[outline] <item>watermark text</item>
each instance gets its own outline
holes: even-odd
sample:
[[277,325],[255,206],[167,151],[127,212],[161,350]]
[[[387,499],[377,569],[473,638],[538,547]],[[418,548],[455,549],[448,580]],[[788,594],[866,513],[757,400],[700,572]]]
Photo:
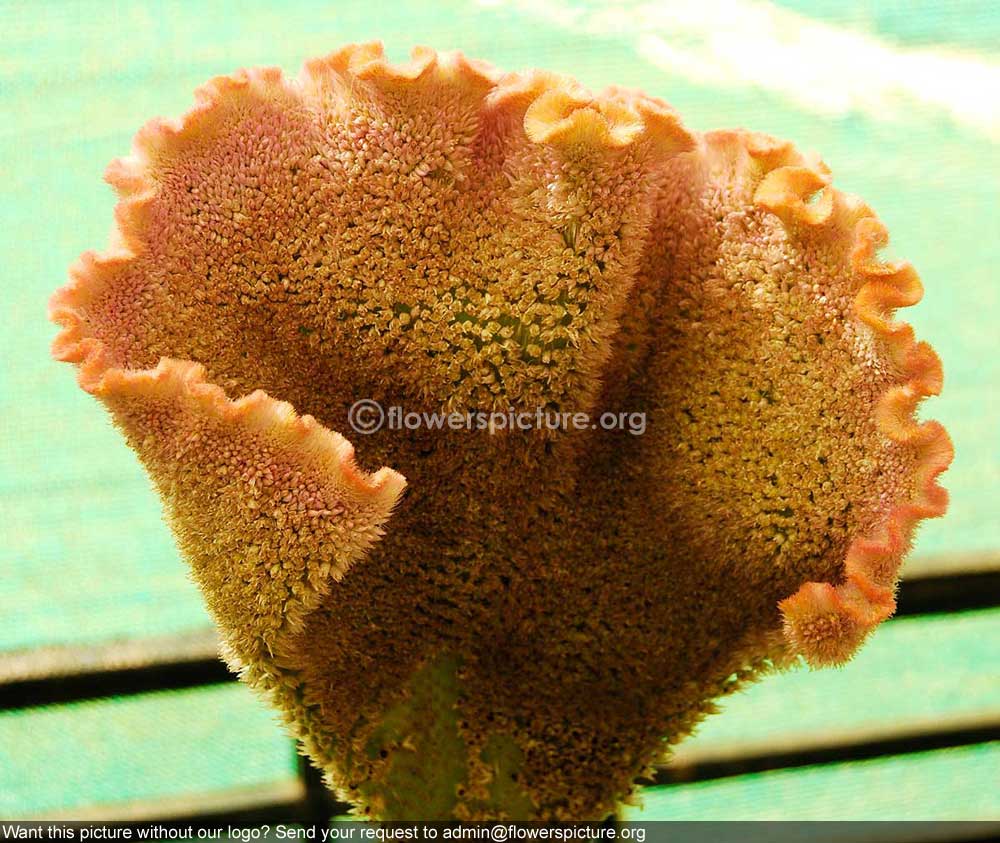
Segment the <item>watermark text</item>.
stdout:
[[644,412],[607,411],[598,415],[577,411],[555,411],[540,407],[532,410],[518,410],[510,407],[505,411],[430,412],[409,410],[400,406],[385,406],[371,399],[362,399],[352,405],[347,416],[350,426],[356,433],[367,435],[383,430],[400,431],[433,430],[456,432],[482,432],[575,431],[588,430],[619,431],[638,436],[646,432],[646,416]]

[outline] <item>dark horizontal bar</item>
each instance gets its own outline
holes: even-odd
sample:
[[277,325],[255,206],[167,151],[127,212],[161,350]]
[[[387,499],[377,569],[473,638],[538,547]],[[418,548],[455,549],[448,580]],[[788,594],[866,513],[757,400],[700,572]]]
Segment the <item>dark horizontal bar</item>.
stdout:
[[136,694],[155,691],[175,690],[233,681],[237,679],[220,659],[199,658],[188,661],[153,663],[138,666],[90,671],[73,674],[17,680],[0,684],[0,710],[64,703],[87,699]]
[[655,785],[676,784],[735,776],[773,770],[852,761],[861,761],[887,756],[943,749],[1000,740],[1000,721],[986,725],[894,736],[890,738],[865,740],[824,747],[810,747],[799,751],[793,750],[721,760],[710,760],[675,766],[665,766],[658,768],[652,780]]
[[984,571],[947,576],[930,576],[904,580],[901,584],[897,598],[896,616],[909,616],[921,614],[947,613],[990,608],[1000,606],[1000,571]]

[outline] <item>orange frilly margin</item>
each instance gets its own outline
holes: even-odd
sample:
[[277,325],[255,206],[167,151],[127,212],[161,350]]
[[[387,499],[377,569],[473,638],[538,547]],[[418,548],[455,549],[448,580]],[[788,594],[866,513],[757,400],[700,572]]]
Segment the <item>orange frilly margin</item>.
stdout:
[[[784,635],[792,650],[816,667],[842,664],[849,660],[871,631],[894,613],[899,570],[919,521],[945,514],[949,495],[936,481],[953,460],[953,447],[945,428],[936,421],[917,422],[914,414],[923,398],[940,394],[943,381],[941,360],[926,342],[916,342],[912,326],[892,319],[894,309],[919,303],[923,290],[918,274],[908,262],[881,262],[875,253],[888,243],[888,231],[867,205],[830,187],[829,172],[821,162],[810,166],[799,160],[796,165],[779,167],[768,174],[755,192],[754,203],[779,216],[786,225],[814,227],[835,221],[835,228],[854,239],[850,267],[862,282],[853,306],[859,319],[872,330],[905,382],[886,391],[876,407],[876,422],[881,433],[890,440],[914,448],[917,454],[912,493],[909,500],[898,501],[874,534],[854,539],[847,553],[841,583],[809,582],[779,604],[783,617]],[[762,143],[756,151],[761,159],[778,154],[782,144]]]

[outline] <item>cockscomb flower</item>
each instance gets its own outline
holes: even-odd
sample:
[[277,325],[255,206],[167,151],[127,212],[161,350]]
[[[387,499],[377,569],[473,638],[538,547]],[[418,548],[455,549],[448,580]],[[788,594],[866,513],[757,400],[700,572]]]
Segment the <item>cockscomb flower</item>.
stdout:
[[[361,45],[309,62],[295,81],[270,68],[212,80],[180,122],[152,121],[106,176],[121,196],[110,250],[84,254],[51,304],[57,358],[78,364],[80,384],[108,408],[161,495],[170,525],[223,635],[229,664],[276,705],[333,788],[364,814],[385,818],[602,818],[631,795],[635,782],[734,687],[801,656],[814,666],[841,664],[893,609],[896,574],[917,520],[943,513],[947,497],[936,481],[951,459],[950,441],[939,424],[914,420],[915,406],[942,386],[939,358],[891,313],[920,299],[920,282],[909,264],[879,262],[886,232],[867,205],[832,188],[828,168],[785,142],[745,131],[687,132],[665,102],[621,88],[594,95],[567,78],[540,72],[504,76],[463,56],[416,49],[409,64],[388,64],[379,45]],[[644,419],[643,430],[595,423],[525,430],[499,426],[389,426],[347,442],[350,408],[363,399],[410,413],[536,413]]]

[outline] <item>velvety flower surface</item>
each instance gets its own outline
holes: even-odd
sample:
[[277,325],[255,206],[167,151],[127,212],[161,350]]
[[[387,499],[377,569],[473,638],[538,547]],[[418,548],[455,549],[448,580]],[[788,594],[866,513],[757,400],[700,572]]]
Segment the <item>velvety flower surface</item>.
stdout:
[[[896,573],[918,519],[943,513],[947,498],[936,482],[952,454],[942,427],[913,419],[918,401],[941,388],[940,361],[891,311],[920,299],[920,282],[910,265],[877,260],[886,233],[867,205],[832,188],[826,166],[774,138],[738,131],[690,134],[661,100],[616,88],[595,96],[566,78],[539,72],[501,76],[485,65],[419,48],[405,66],[388,65],[378,45],[361,45],[308,63],[296,81],[267,68],[211,81],[181,122],[153,121],[106,175],[121,195],[112,247],[82,257],[51,304],[57,358],[78,363],[80,384],[107,406],[163,498],[170,525],[225,639],[229,663],[275,703],[337,791],[364,812],[386,818],[600,818],[631,794],[634,780],[711,710],[713,698],[800,655],[815,666],[845,662],[875,625],[893,612]],[[644,431],[567,426],[552,429],[384,429],[347,443],[349,407],[362,398],[414,413],[515,411],[644,418]]]

